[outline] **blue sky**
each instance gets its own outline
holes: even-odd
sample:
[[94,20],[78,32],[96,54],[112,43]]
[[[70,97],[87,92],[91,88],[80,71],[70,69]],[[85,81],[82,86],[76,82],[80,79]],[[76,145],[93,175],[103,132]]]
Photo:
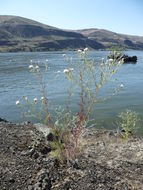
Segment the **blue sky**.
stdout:
[[143,0],[0,0],[0,15],[14,15],[21,16],[32,19],[50,25],[64,29],[73,29],[94,28],[98,28],[107,29],[115,32],[122,33],[126,34],[139,35],[143,36]]

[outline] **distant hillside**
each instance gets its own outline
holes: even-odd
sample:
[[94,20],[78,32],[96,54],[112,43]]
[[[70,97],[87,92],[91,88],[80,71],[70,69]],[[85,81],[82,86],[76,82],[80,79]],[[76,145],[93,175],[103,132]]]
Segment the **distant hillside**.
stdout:
[[96,40],[91,40],[79,33],[74,32],[70,31],[65,31],[57,28],[42,24],[38,22],[24,18],[15,16],[0,16],[0,52],[7,52],[28,51],[41,51],[56,50],[71,49],[82,48],[87,46],[92,48],[95,49],[104,48],[101,44],[96,42]]
[[80,30],[74,31],[83,35],[89,39],[92,40],[96,40],[96,41],[101,43],[105,48],[111,48],[113,46],[119,46],[128,49],[143,49],[143,36],[136,36],[120,34],[106,30],[102,29],[82,29],[84,30]]
[[16,16],[0,16],[0,52],[6,52],[29,51],[47,51],[54,50],[75,49],[88,47],[92,49],[103,49],[112,47],[114,45],[119,45],[126,48],[133,49],[143,49],[143,37],[123,35],[104,30],[94,29],[89,29],[73,31],[64,30],[54,27],[50,26],[28,19]]

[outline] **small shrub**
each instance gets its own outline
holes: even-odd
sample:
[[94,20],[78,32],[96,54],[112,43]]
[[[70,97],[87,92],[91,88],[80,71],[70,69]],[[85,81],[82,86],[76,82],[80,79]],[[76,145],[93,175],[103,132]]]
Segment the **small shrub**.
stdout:
[[137,113],[135,111],[127,110],[119,114],[119,125],[121,128],[122,129],[123,129],[125,133],[124,136],[125,139],[128,140],[130,134],[136,132],[138,128],[139,121],[139,117]]

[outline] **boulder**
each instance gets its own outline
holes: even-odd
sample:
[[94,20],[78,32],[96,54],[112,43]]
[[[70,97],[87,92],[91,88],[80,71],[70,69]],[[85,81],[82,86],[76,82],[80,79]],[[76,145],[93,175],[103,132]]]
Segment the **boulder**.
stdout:
[[8,122],[8,121],[2,118],[0,118],[0,122]]
[[137,62],[137,56],[129,56],[125,54],[121,56],[116,56],[116,57],[112,54],[111,54],[107,57],[110,59],[114,59],[119,60],[117,61],[123,60],[123,64],[129,63],[134,64]]
[[53,141],[54,137],[53,132],[52,134],[52,129],[50,128],[46,125],[39,123],[38,123],[34,124],[34,125],[38,131],[42,132],[42,133],[45,137],[47,140],[48,141]]
[[137,61],[137,56],[133,56],[123,55],[122,60],[123,58],[124,63],[130,63],[128,62],[136,63]]

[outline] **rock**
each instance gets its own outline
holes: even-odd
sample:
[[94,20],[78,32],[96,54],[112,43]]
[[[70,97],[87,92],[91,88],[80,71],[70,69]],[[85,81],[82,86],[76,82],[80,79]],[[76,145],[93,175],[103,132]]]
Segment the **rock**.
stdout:
[[37,153],[36,151],[33,155],[33,158],[36,159],[39,157],[38,151]]
[[77,162],[76,161],[73,165],[73,168],[78,169],[76,170],[80,169],[80,168]]
[[50,132],[47,136],[47,141],[52,141],[50,142],[54,141],[54,135],[51,133]]
[[35,184],[33,189],[36,190],[50,190],[52,186],[50,177],[49,176],[49,171],[45,169],[42,169],[38,175],[38,179],[36,184]]
[[40,151],[42,154],[46,154],[50,152],[51,151],[51,147],[47,145],[48,146],[45,146],[41,147]]
[[115,57],[115,56],[111,54],[111,55],[108,56],[109,59],[114,59],[119,60],[117,61],[123,60],[123,64],[128,63],[134,63],[134,65],[137,61],[137,56],[129,56],[125,54],[121,56],[120,55]]
[[23,125],[27,125],[32,123],[30,121],[26,121],[21,123]]
[[8,122],[8,121],[2,118],[0,118],[0,122]]
[[[125,133],[126,132],[125,129],[121,129],[121,133]],[[132,134],[132,131],[130,130],[129,129],[128,133]]]
[[33,189],[32,185],[29,185],[28,188],[28,190],[33,190]]
[[14,178],[10,178],[9,182],[12,183],[16,182],[15,181],[15,179]]
[[39,123],[35,124],[34,125],[38,131],[42,132],[45,137],[46,137],[47,141],[53,141],[54,140],[54,136],[52,132],[52,129],[50,128],[46,125]]
[[123,58],[122,58],[124,62],[124,63],[133,62],[131,63],[136,63],[137,61],[137,56],[133,56],[123,55]]
[[25,155],[23,156],[28,155],[32,156],[35,152],[35,151],[32,147],[32,149],[25,151],[24,149],[21,153],[21,155]]
[[39,123],[38,123],[34,124],[34,125],[38,131],[42,132],[45,137],[46,137],[51,134],[51,128],[50,128],[46,125]]

